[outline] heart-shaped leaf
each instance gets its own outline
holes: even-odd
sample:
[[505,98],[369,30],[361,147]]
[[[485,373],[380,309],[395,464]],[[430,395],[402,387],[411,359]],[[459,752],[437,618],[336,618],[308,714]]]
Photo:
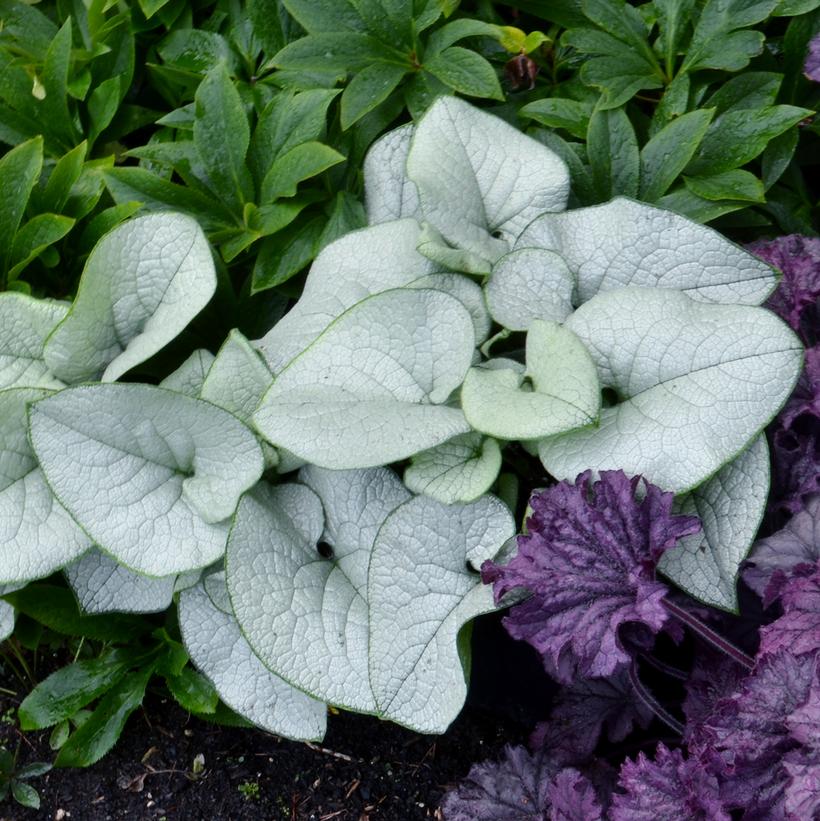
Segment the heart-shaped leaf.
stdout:
[[433,273],[441,269],[416,251],[421,230],[416,222],[408,219],[370,227],[350,233],[330,244],[318,255],[311,268],[301,297],[294,307],[257,344],[273,372],[278,373],[322,333],[342,313],[367,297],[390,289],[404,287],[413,281]]
[[371,225],[409,217],[419,220],[423,219],[416,185],[407,176],[406,167],[407,157],[415,127],[410,124],[392,130],[375,141],[369,150],[364,160],[365,198],[368,220]]
[[204,349],[197,349],[170,375],[160,382],[160,386],[195,398],[199,397],[202,387],[215,358],[213,354]]
[[693,597],[709,605],[736,612],[738,607],[736,585],[738,571],[753,542],[765,509],[769,488],[769,454],[765,436],[758,436],[749,447],[704,483],[678,501],[677,505],[679,512],[698,516],[702,524],[702,532],[683,538],[675,548],[663,553],[657,568]]
[[[253,723],[274,734],[297,740],[321,740],[326,730],[326,706],[295,689],[265,667],[244,638],[234,617],[217,606],[201,583],[184,591],[179,598],[179,623],[183,640],[194,664],[213,684],[224,703]],[[212,574],[209,578],[209,591],[220,587],[225,598],[225,583],[223,574]]]
[[165,611],[171,605],[177,579],[176,575],[154,578],[133,572],[119,564],[115,560],[98,550],[92,549],[66,567],[64,572],[81,608],[85,613],[94,614],[113,612],[134,613],[151,613]]
[[470,315],[457,299],[438,291],[398,289],[370,296],[343,314],[303,353],[278,375],[254,417],[256,426],[268,441],[288,449],[311,464],[337,469],[383,465],[410,456],[470,430],[460,410],[443,404],[462,382],[473,354],[476,340]]
[[477,571],[484,560],[495,557],[516,529],[510,511],[497,498],[487,495],[469,505],[445,505],[421,495],[400,506],[386,519],[374,543],[368,576],[370,623],[369,664],[371,684],[379,715],[423,733],[443,733],[461,709],[467,692],[466,674],[469,669],[469,634],[461,631],[473,618],[496,609],[489,587],[482,584]]
[[0,391],[0,582],[22,582],[47,576],[91,547],[91,541],[80,529],[69,514],[55,498],[44,477],[28,439],[27,405],[51,394],[45,389],[17,388]]
[[695,300],[703,302],[756,305],[762,303],[776,286],[777,278],[774,270],[712,229],[671,212],[642,203],[619,197],[607,203],[557,214],[545,214],[534,221],[518,239],[517,248],[537,247],[557,252],[577,277],[577,296],[580,304],[590,299],[597,293],[626,286],[641,286],[681,290]]
[[496,440],[475,432],[458,436],[431,449],[414,455],[404,474],[404,484],[415,493],[424,494],[445,504],[474,501],[488,491],[498,475],[502,460],[500,447]]
[[424,216],[453,246],[465,249],[493,263],[506,252],[533,219],[545,212],[559,211],[565,208],[569,190],[569,174],[563,161],[549,149],[498,118],[481,111],[454,97],[440,97],[423,116],[414,133],[406,164],[408,176],[417,186]]
[[27,387],[57,389],[65,386],[48,370],[43,357],[43,348],[47,337],[68,312],[68,304],[51,300],[40,300],[18,293],[6,292],[0,294],[0,388]]
[[572,301],[575,279],[564,261],[554,252],[541,249],[521,248],[502,257],[493,268],[491,277],[484,288],[489,311],[495,321],[510,330],[526,331],[534,319],[563,322],[573,309]]
[[460,709],[466,690],[463,665],[469,648],[459,638],[462,626],[476,615],[494,608],[489,589],[482,585],[477,572],[467,569],[494,555],[515,530],[507,507],[491,496],[469,505],[444,505],[425,497],[412,498],[389,470],[329,471],[309,466],[299,476],[307,485],[260,486],[241,500],[229,544],[227,562],[228,587],[237,618],[252,647],[266,665],[294,685],[320,699],[353,710],[378,714],[425,732],[442,732]]
[[362,712],[376,712],[368,676],[368,647],[367,570],[375,535],[389,513],[410,496],[394,474],[383,468],[365,471],[327,471],[308,467],[299,476],[310,485],[283,485],[273,488],[262,484],[241,500],[231,535],[226,564],[229,590],[237,618],[249,643],[267,666],[295,686],[321,700]]
[[[273,377],[261,356],[238,330],[232,330],[214,360],[201,387],[200,397],[232,413],[243,422],[250,425],[253,414],[263,396],[271,384]],[[269,444],[262,443],[266,468],[276,467],[279,463],[278,453]]]
[[664,489],[679,493],[691,490],[733,459],[777,412],[791,392],[801,368],[803,346],[780,319],[765,309],[750,306],[705,304],[672,289],[626,288],[596,295],[573,314],[566,324],[586,345],[595,362],[601,384],[617,393],[618,403],[601,411],[599,426],[545,439],[539,445],[539,455],[547,470],[559,479],[573,478],[584,470],[622,469],[628,474],[639,474]]
[[134,384],[108,384],[70,388],[32,405],[30,413],[31,442],[51,488],[97,545],[132,570],[156,577],[207,566],[224,553],[229,521],[240,495],[258,480],[264,467],[261,449],[252,431],[230,414],[212,404],[154,386]]
[[52,372],[66,383],[74,383],[99,379],[113,381],[149,358],[177,336],[208,303],[216,288],[216,274],[210,249],[201,228],[192,218],[176,213],[161,213],[138,218],[122,224],[104,236],[87,260],[74,303],[65,318],[46,341],[45,361]]
[[599,413],[601,398],[595,365],[584,345],[572,331],[555,323],[533,319],[526,340],[526,370],[523,374],[516,368],[474,367],[467,373],[461,392],[462,407],[468,421],[476,429],[502,439],[535,439],[593,424]]

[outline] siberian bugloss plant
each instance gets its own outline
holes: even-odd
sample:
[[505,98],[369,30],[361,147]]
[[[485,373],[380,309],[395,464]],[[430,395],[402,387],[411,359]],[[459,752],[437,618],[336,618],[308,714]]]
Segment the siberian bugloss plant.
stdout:
[[[61,569],[88,612],[163,610],[176,595],[181,633],[189,656],[228,705],[257,725],[291,738],[321,738],[328,704],[379,716],[423,732],[443,732],[465,701],[472,619],[499,606],[478,572],[489,559],[501,568],[515,549],[513,514],[493,490],[515,481],[501,473],[505,450],[515,441],[537,456],[577,510],[577,526],[621,518],[622,537],[586,539],[584,561],[609,563],[612,590],[586,589],[596,612],[615,617],[599,646],[578,647],[571,624],[558,624],[543,646],[560,678],[623,672],[623,620],[640,648],[652,642],[636,621],[656,631],[666,625],[666,587],[654,578],[655,563],[668,580],[703,602],[735,610],[735,579],[762,517],[768,492],[768,449],[761,431],[786,402],[801,370],[803,344],[784,322],[761,305],[777,285],[775,270],[712,230],[665,210],[627,199],[566,211],[570,175],[558,155],[501,121],[453,97],[438,100],[415,126],[404,126],[376,141],[365,163],[368,227],[341,237],[318,254],[295,306],[258,341],[232,331],[216,355],[199,349],[157,385],[126,381],[184,330],[215,293],[217,276],[207,239],[193,218],[168,212],[135,218],[104,236],[89,258],[73,304],[0,294],[0,583],[19,585]],[[555,772],[563,796],[576,776]],[[509,569],[530,558],[523,544]],[[582,602],[565,604],[569,620]]]

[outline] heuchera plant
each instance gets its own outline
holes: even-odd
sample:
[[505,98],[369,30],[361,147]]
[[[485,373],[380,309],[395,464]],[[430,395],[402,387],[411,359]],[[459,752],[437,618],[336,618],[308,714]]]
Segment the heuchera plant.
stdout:
[[[63,568],[82,605],[92,612],[158,610],[178,594],[180,627],[188,652],[228,705],[266,729],[295,738],[320,738],[325,728],[325,703],[377,715],[424,732],[442,732],[458,712],[466,694],[471,619],[498,606],[477,572],[486,560],[499,561],[516,528],[508,507],[493,494],[505,446],[519,440],[560,481],[591,471],[633,508],[624,528],[647,524],[651,535],[626,539],[615,580],[614,612],[660,630],[666,589],[650,577],[655,560],[666,577],[700,600],[730,610],[736,607],[735,578],[762,516],[768,489],[768,451],[760,432],[788,398],[801,370],[802,343],[781,319],[761,306],[778,283],[775,270],[711,230],[664,210],[625,199],[567,212],[568,169],[553,152],[501,121],[454,98],[440,98],[417,123],[389,133],[374,145],[365,165],[369,225],[325,247],[310,270],[301,299],[262,339],[250,341],[234,331],[216,355],[199,350],[158,385],[120,381],[178,335],[209,300],[217,285],[210,249],[195,220],[169,213],[139,217],[106,234],[89,258],[73,304],[0,294],[0,583],[17,585]],[[577,653],[567,670],[615,672],[623,660],[614,627],[599,658]],[[565,624],[547,640],[558,668],[575,628]],[[590,493],[591,474],[584,474],[574,493]],[[410,459],[402,478],[389,465]],[[571,784],[554,787],[566,798]]]

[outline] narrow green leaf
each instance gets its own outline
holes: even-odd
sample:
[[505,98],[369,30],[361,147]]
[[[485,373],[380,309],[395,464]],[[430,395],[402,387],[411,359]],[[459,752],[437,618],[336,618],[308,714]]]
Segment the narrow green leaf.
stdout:
[[262,244],[253,269],[251,291],[255,293],[281,285],[304,268],[316,255],[320,238],[326,222],[325,217],[317,217],[306,222],[297,230],[287,235],[281,234],[267,239]]
[[117,204],[124,205],[135,202],[141,202],[147,211],[166,211],[170,209],[182,211],[196,218],[202,225],[205,230],[214,231],[234,222],[230,214],[218,200],[208,198],[191,189],[166,180],[142,168],[130,167],[111,168],[104,173],[105,184]]
[[20,228],[13,242],[10,262],[9,279],[15,279],[24,269],[48,247],[66,236],[75,223],[75,219],[55,214],[48,213],[35,216]]
[[341,98],[341,123],[343,130],[347,130],[356,122],[383,102],[395,89],[409,70],[409,66],[404,66],[380,62],[370,64],[356,74],[345,89]]
[[196,92],[196,115],[194,125],[194,140],[201,160],[216,194],[225,199],[232,209],[241,213],[243,204],[254,200],[253,182],[245,161],[250,141],[250,131],[247,117],[239,94],[230,77],[224,64],[220,63],[205,78]]
[[629,119],[622,108],[595,112],[590,119],[588,128],[587,149],[594,183],[600,200],[606,200],[618,195],[636,197],[638,192],[640,169],[640,159],[636,135]]
[[53,212],[59,214],[67,202],[72,188],[80,177],[87,152],[87,142],[83,141],[78,145],[58,160],[50,175],[41,199],[39,210]]
[[548,98],[525,105],[519,111],[519,116],[527,118],[551,128],[561,128],[582,140],[586,138],[591,110],[591,105],[566,98]]
[[452,89],[465,95],[500,100],[504,98],[495,70],[487,60],[476,52],[456,46],[447,48],[424,64],[424,69]]
[[353,3],[348,0],[284,0],[284,4],[288,11],[300,24],[307,31],[312,34],[323,32],[360,32],[364,30],[365,26]]
[[762,173],[764,188],[767,190],[778,181],[789,165],[796,151],[799,139],[799,133],[797,129],[791,129],[771,141],[766,148],[762,156]]
[[40,798],[38,792],[30,785],[16,780],[12,780],[11,785],[12,794],[17,803],[24,807],[36,810],[40,808]]
[[281,197],[291,197],[295,195],[299,183],[316,176],[331,167],[345,160],[344,156],[328,146],[318,142],[312,141],[298,145],[278,158],[272,165],[262,182],[260,198],[262,203],[270,203]]
[[141,618],[114,614],[107,614],[103,616],[87,616],[80,613],[73,595],[68,589],[43,583],[35,583],[15,592],[7,594],[3,597],[19,611],[54,631],[64,635],[89,638],[104,641],[121,641],[141,634],[150,628],[150,624]]
[[84,767],[95,763],[112,748],[118,739],[130,714],[142,703],[146,688],[153,672],[153,666],[149,666],[124,678],[105,695],[87,721],[75,731],[60,751],[55,760],[55,767]]
[[219,698],[217,693],[213,686],[206,678],[189,666],[186,666],[178,676],[166,676],[165,680],[171,694],[178,703],[187,711],[199,714],[211,714],[215,713]]
[[424,58],[428,60],[442,52],[446,48],[467,37],[484,36],[499,40],[503,33],[501,27],[482,21],[469,18],[462,18],[447,23],[433,32],[428,39],[424,52]]
[[45,55],[43,66],[42,81],[46,94],[40,104],[43,108],[42,114],[47,128],[67,147],[73,147],[78,140],[78,132],[68,107],[68,81],[71,58],[72,38],[71,20],[67,19],[54,38]]
[[755,109],[761,109],[774,104],[783,79],[783,75],[772,72],[743,72],[719,86],[715,93],[710,96],[702,106],[704,108],[714,108],[716,117],[729,111]]
[[786,105],[776,105],[754,110],[733,110],[716,119],[709,127],[694,158],[686,167],[687,174],[701,176],[718,173],[742,166],[759,155],[771,140],[792,128],[803,119],[814,114],[812,110]]
[[[3,195],[0,199],[0,277],[5,273],[13,242],[29,198],[42,166],[43,152],[43,137],[36,137],[12,149],[0,159],[0,178],[3,188]],[[0,279],[0,286],[4,282]]]
[[122,679],[137,657],[137,652],[115,649],[96,659],[79,661],[57,670],[36,686],[22,702],[18,711],[21,729],[26,730],[42,729],[68,719]]
[[763,183],[759,179],[749,172],[741,169],[734,169],[728,171],[708,176],[692,177],[684,177],[684,181],[688,189],[697,195],[710,201],[731,200],[739,200],[751,202],[765,202],[765,195]]
[[692,158],[705,134],[712,119],[713,111],[701,109],[683,115],[673,120],[650,139],[640,152],[640,199],[650,202],[654,202],[667,191]]
[[777,4],[778,0],[707,0],[699,16],[681,70],[691,72],[697,69],[711,69],[737,71],[745,67],[751,58],[762,51],[764,38],[762,33],[740,30],[766,19]]

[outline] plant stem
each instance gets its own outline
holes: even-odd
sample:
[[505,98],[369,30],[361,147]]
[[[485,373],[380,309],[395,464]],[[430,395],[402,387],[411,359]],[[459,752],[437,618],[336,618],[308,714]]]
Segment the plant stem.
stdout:
[[656,670],[680,681],[688,681],[689,674],[680,669],[661,661],[649,653],[641,653],[640,658],[645,661]]
[[722,652],[749,671],[754,668],[754,659],[738,648],[703,622],[693,614],[682,607],[669,601],[668,599],[664,599],[663,604],[669,612],[683,624],[690,628],[693,632],[714,648]]
[[682,736],[684,731],[684,726],[662,706],[652,694],[644,685],[639,676],[637,668],[637,664],[633,661],[629,669],[629,673],[630,681],[638,697],[653,714],[677,734]]

